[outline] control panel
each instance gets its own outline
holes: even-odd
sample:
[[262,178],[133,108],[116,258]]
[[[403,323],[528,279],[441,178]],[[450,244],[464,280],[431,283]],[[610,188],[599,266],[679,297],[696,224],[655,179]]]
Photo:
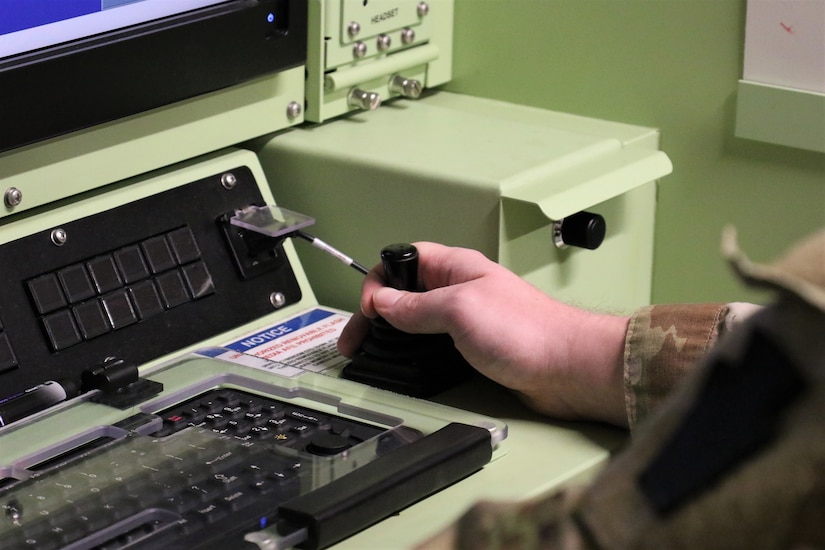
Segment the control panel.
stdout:
[[310,3],[305,120],[320,122],[349,112],[377,109],[384,100],[399,97],[418,98],[424,89],[442,84],[451,78],[453,0],[397,0],[391,1],[347,0],[315,0]]
[[223,163],[217,171],[171,187],[160,186],[146,196],[128,202],[129,192],[123,187],[55,213],[35,230],[0,244],[0,261],[6,283],[0,288],[0,366],[4,393],[26,389],[36,381],[59,379],[79,381],[81,373],[116,358],[136,366],[243,325],[300,300],[303,293],[281,244],[264,249],[250,245],[244,230],[230,225],[225,216],[249,205],[272,201],[263,195],[253,171],[246,165]]

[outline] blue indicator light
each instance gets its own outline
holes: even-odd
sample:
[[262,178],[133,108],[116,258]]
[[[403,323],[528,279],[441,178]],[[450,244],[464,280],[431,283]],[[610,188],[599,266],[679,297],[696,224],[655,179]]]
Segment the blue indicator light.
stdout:
[[259,523],[260,528],[263,529],[267,526],[268,522],[266,517],[261,517]]
[[270,23],[274,23],[275,19],[275,17],[274,13],[269,13],[267,16],[267,21]]

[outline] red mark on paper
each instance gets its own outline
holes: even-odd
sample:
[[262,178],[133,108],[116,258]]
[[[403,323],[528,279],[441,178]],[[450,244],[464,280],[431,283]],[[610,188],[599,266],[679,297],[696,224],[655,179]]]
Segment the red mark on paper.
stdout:
[[780,25],[787,33],[792,34],[793,34],[793,27],[787,25],[782,22],[779,22]]

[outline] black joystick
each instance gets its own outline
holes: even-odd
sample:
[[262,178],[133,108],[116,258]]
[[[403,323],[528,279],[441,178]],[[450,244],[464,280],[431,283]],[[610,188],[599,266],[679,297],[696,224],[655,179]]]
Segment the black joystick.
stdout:
[[[370,332],[359,351],[343,371],[343,377],[377,387],[417,397],[429,397],[441,392],[465,380],[473,371],[455,347],[448,334],[411,334],[400,331],[380,317],[372,321]],[[400,243],[382,248],[380,255],[388,285],[399,290],[418,291],[418,251],[412,244]]]
[[388,286],[399,290],[418,291],[418,286],[417,278],[418,272],[418,251],[412,244],[402,243],[398,243],[387,246],[381,250],[380,255]]

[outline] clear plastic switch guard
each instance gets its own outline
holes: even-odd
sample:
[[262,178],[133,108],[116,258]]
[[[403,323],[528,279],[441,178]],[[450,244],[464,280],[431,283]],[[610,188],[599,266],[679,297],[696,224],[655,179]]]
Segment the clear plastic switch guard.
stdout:
[[292,234],[299,230],[314,224],[316,220],[309,216],[272,205],[258,206],[253,205],[240,210],[235,210],[235,215],[230,218],[230,224],[275,238]]

